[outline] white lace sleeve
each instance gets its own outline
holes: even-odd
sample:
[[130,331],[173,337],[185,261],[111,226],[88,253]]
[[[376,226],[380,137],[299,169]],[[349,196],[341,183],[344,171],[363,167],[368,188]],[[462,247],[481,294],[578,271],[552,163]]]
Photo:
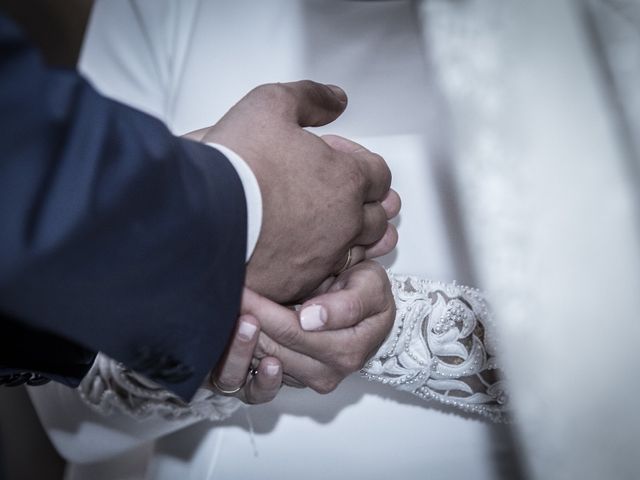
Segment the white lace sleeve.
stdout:
[[233,397],[218,395],[208,389],[200,388],[190,403],[185,402],[169,391],[127,368],[122,364],[100,353],[97,357],[92,367],[79,386],[78,391],[83,401],[95,410],[103,414],[109,414],[115,411],[126,414],[134,418],[141,419],[155,415],[167,420],[179,420],[193,417],[217,421],[223,420],[235,412],[241,404],[240,400]]
[[397,308],[396,319],[392,330],[386,341],[361,372],[365,377],[414,394],[425,399],[433,399],[464,411],[482,415],[494,421],[504,421],[506,417],[506,396],[503,382],[498,378],[495,354],[496,341],[494,327],[485,300],[478,290],[454,284],[447,284],[406,276],[389,274]]

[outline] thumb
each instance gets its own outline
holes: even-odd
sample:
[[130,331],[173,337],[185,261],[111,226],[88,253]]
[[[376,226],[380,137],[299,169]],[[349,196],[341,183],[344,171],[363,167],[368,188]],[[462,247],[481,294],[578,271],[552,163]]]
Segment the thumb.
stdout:
[[258,319],[260,325],[260,329],[279,344],[286,347],[295,348],[300,342],[304,333],[300,326],[296,312],[290,309],[277,304],[249,289],[245,288],[243,294],[241,308],[241,315],[251,315]]
[[371,261],[365,261],[349,269],[339,276],[331,287],[326,293],[307,300],[302,306],[300,313],[300,323],[304,331],[335,330],[353,327],[365,319],[387,310],[388,295],[386,290],[388,283],[386,272],[378,264]]
[[346,108],[347,102],[346,93],[339,87],[332,85],[327,85],[307,80],[294,82],[266,85],[260,87],[256,90],[270,99],[271,106],[285,115],[286,119],[302,127],[322,126],[332,122],[338,118]]

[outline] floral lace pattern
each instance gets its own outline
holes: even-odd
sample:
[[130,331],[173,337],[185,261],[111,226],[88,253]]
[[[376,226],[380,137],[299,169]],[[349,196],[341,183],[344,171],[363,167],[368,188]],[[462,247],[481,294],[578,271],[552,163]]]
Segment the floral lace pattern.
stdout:
[[187,403],[175,395],[127,368],[122,364],[100,353],[89,372],[85,377],[78,388],[79,393],[84,402],[99,412],[106,415],[115,411],[125,413],[132,417],[140,419],[156,416],[169,420],[179,420],[191,417],[219,421],[226,419],[234,413],[241,404],[239,400],[233,397],[218,395],[211,390],[200,388],[191,402]]
[[408,391],[424,399],[432,399],[468,412],[482,415],[499,422],[505,418],[506,397],[503,381],[498,379],[495,353],[496,341],[494,328],[486,303],[478,290],[454,284],[445,284],[412,277],[390,274],[397,309],[396,318],[392,332],[379,350],[361,372],[366,378],[384,383],[404,391]]

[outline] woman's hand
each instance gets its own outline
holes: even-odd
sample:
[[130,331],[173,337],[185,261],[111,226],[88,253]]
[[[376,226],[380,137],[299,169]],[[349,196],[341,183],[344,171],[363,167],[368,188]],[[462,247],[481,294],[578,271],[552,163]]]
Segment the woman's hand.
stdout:
[[249,404],[270,402],[276,396],[284,379],[287,384],[295,386],[307,386],[320,393],[330,393],[348,375],[362,368],[383,342],[391,328],[395,318],[395,305],[388,277],[384,269],[374,261],[364,261],[324,284],[323,292],[306,301],[298,312],[277,304],[246,288],[243,296],[242,309],[234,335],[225,355],[210,377],[210,387],[224,395],[232,395]]
[[287,383],[297,386],[307,386],[320,393],[330,393],[348,375],[362,368],[369,358],[376,352],[387,336],[395,320],[395,305],[388,277],[384,269],[374,261],[365,261],[340,274],[324,293],[306,301],[299,313],[276,304],[246,288],[243,296],[242,311],[259,319],[261,329],[255,355],[261,362],[277,358],[281,361]]

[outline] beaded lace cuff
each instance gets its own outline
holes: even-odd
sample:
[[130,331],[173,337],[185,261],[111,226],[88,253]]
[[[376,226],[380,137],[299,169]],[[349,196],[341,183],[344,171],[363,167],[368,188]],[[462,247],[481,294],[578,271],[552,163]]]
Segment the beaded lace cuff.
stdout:
[[389,274],[397,308],[396,319],[392,330],[386,341],[361,372],[366,378],[392,386],[397,389],[410,392],[424,399],[432,399],[467,412],[483,415],[494,421],[504,421],[506,416],[506,396],[503,382],[497,377],[495,353],[496,341],[494,327],[484,299],[478,290],[454,284],[445,284],[407,276]]
[[241,404],[240,400],[233,397],[217,395],[208,389],[200,388],[191,402],[187,403],[172,393],[142,376],[128,369],[120,363],[99,353],[94,364],[79,386],[78,391],[85,403],[102,414],[109,414],[115,411],[124,413],[134,418],[142,419],[157,415],[167,420],[179,420],[196,417],[216,421],[224,420],[233,414]]

